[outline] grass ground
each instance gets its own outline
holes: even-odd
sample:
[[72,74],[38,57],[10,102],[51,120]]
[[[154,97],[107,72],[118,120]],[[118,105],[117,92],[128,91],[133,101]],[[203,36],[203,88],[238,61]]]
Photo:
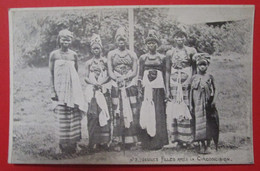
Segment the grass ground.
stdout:
[[[236,163],[241,162],[243,163],[252,162],[251,109],[252,104],[251,89],[252,82],[251,71],[251,59],[250,55],[241,55],[233,53],[228,53],[224,55],[212,57],[211,64],[208,72],[209,72],[215,77],[216,87],[218,91],[217,96],[217,106],[220,118],[220,136],[219,151],[212,150],[212,154],[205,156],[199,156],[194,149],[165,149],[157,151],[146,151],[140,150],[121,152],[100,152],[91,155],[83,152],[69,156],[58,156],[54,154],[56,145],[54,135],[54,114],[52,111],[52,104],[50,98],[50,91],[49,87],[50,83],[49,72],[48,68],[26,68],[20,69],[14,68],[14,74],[13,78],[14,82],[13,92],[14,96],[13,125],[13,140],[12,161],[18,163],[118,163],[130,163],[134,161],[139,164],[148,163],[150,162],[146,160],[158,160],[157,164],[163,163],[168,164],[177,163],[181,164],[188,163]],[[84,65],[80,63],[79,73],[84,88]]]

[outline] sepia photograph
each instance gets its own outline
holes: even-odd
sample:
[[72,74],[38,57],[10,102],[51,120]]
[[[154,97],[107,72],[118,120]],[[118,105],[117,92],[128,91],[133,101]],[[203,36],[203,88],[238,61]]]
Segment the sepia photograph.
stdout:
[[9,8],[10,70],[10,123],[8,163],[19,164],[80,164],[175,165],[226,164],[254,164],[252,117],[253,34],[255,9],[253,5],[169,5],[165,6],[114,6],[27,8]]

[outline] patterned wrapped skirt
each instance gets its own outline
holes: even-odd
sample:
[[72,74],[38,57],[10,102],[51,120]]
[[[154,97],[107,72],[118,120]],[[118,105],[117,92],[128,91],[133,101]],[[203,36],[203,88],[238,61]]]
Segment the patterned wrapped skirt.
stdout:
[[69,107],[65,105],[58,105],[54,110],[55,114],[56,126],[56,137],[59,142],[60,148],[63,151],[67,152],[71,152],[75,151],[77,142],[80,141],[81,137],[81,113],[79,109]]

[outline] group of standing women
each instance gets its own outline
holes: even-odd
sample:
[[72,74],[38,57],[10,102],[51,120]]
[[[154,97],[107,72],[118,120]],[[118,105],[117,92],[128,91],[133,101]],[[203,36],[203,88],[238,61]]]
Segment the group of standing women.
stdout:
[[140,146],[144,149],[151,150],[158,150],[165,146],[187,146],[196,141],[201,142],[202,146],[201,151],[206,152],[209,142],[207,127],[207,108],[214,105],[214,99],[215,89],[213,77],[205,72],[209,64],[209,58],[207,54],[198,54],[195,49],[184,45],[185,40],[187,36],[184,32],[179,31],[173,36],[176,45],[164,55],[157,52],[157,48],[161,43],[154,30],[150,30],[145,41],[149,52],[143,55],[138,58],[136,54],[126,48],[127,37],[124,28],[118,28],[115,38],[117,48],[109,52],[106,58],[102,56],[102,43],[99,35],[93,34],[90,45],[93,57],[86,62],[85,77],[86,88],[84,94],[81,87],[80,81],[77,71],[78,67],[77,62],[77,54],[68,48],[72,40],[72,33],[67,30],[60,31],[58,38],[60,48],[52,52],[50,56],[50,66],[53,95],[52,99],[58,103],[55,109],[58,140],[60,149],[64,152],[71,152],[75,151],[77,147],[77,143],[81,138],[81,117],[82,113],[87,113],[88,129],[89,138],[88,147],[90,151],[102,147],[113,147],[114,150],[120,150],[122,147],[131,149]]

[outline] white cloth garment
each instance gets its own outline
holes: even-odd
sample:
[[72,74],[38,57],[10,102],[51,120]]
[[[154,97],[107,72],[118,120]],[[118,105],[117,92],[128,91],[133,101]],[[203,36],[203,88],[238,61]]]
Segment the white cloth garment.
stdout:
[[142,84],[144,88],[144,100],[142,103],[142,105],[140,111],[140,125],[142,129],[146,129],[148,134],[152,137],[154,137],[156,134],[156,113],[154,104],[153,99],[153,88],[164,88],[164,83],[163,76],[161,71],[157,70],[157,78],[152,81],[151,82],[148,78],[149,70],[145,70],[144,73],[143,80]]
[[101,91],[96,91],[96,94],[95,95],[98,106],[101,108],[101,112],[99,114],[99,123],[101,127],[102,127],[108,124],[108,121],[110,118],[109,112],[106,100],[103,94],[104,93],[99,92]]
[[55,104],[67,104],[68,107],[75,107],[75,105],[78,105],[80,110],[87,112],[87,106],[84,102],[84,98],[82,89],[78,74],[75,68],[75,63],[74,61],[62,60],[57,60],[55,61],[54,74],[54,82],[55,90],[57,94],[58,98],[58,102]]
[[177,94],[176,101],[168,101],[166,105],[166,108],[167,120],[169,120],[169,122],[172,122],[172,119],[192,119],[190,113],[190,112],[187,106],[183,100],[183,93],[181,81],[181,73],[178,69],[178,76],[177,80],[178,84],[177,89]]
[[126,89],[127,88],[124,87],[120,88],[120,90],[122,99],[123,113],[124,120],[124,124],[126,128],[130,128],[131,123],[133,120],[133,116],[132,109],[130,103],[129,97],[127,96]]
[[[112,85],[115,87],[118,87],[120,91],[121,92],[122,104],[122,111],[124,119],[124,124],[126,128],[130,128],[131,124],[132,121],[133,123],[133,114],[132,109],[130,104],[130,100],[128,96],[127,97],[126,88],[133,86],[134,84],[135,86],[135,80],[131,80],[127,85],[126,87],[125,83],[126,84],[124,81],[124,85],[123,87],[119,87],[115,81],[112,81]],[[120,113],[120,108],[119,110],[120,105],[117,105],[117,107],[116,112]],[[121,76],[121,74],[115,71],[114,70],[114,74],[117,76]],[[129,72],[131,72],[130,70]]]

